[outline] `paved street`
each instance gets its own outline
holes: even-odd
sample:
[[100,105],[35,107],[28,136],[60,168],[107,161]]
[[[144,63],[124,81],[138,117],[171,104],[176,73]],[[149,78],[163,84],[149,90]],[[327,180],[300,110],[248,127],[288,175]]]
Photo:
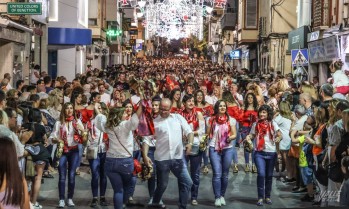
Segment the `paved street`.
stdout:
[[[229,186],[225,197],[227,202],[227,206],[221,208],[232,208],[237,209],[258,208],[255,204],[257,196],[256,179],[256,174],[245,174],[242,164],[239,167],[240,170],[238,174],[234,174],[231,172],[229,179]],[[290,192],[292,185],[287,185],[274,178],[272,195],[273,205],[271,206],[263,206],[266,208],[283,208],[306,207],[310,207],[311,203],[304,203],[299,200],[304,194],[294,194]],[[83,167],[82,170],[81,175],[76,177],[76,185],[74,199],[77,209],[89,208],[89,204],[92,198],[92,195],[90,187],[90,174],[88,174],[88,167]],[[56,173],[54,179],[45,179],[45,183],[42,185],[39,202],[46,209],[56,208],[58,201],[58,188],[57,186],[58,176]],[[214,198],[211,181],[212,175],[211,169],[208,175],[201,175],[201,182],[198,201],[200,205],[196,206],[189,205],[189,209],[198,208],[203,209],[214,208]],[[169,185],[164,195],[163,200],[166,205],[171,209],[177,209],[178,192],[177,183],[175,177],[171,174]],[[148,192],[146,182],[138,181],[134,198],[137,201],[144,203],[148,202]],[[112,189],[110,184],[108,182],[107,195],[107,200],[112,204]],[[242,149],[239,152],[239,163],[243,162]],[[113,205],[106,207],[100,207],[107,209],[107,208],[112,209]],[[134,208],[142,208],[140,207],[131,207]]]

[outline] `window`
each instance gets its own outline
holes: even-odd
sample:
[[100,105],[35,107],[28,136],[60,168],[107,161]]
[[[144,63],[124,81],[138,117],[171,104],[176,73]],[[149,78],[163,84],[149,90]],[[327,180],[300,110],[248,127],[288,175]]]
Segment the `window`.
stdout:
[[245,0],[245,28],[248,29],[257,29],[258,27],[258,0]]
[[96,26],[97,24],[97,18],[89,18],[88,21],[88,25],[91,26]]

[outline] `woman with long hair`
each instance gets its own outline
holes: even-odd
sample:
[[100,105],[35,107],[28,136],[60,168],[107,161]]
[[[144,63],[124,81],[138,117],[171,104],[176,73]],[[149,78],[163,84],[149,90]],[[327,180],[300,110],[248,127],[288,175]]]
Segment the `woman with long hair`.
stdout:
[[[191,155],[186,156],[186,163],[190,162],[190,175],[193,181],[193,184],[191,190],[191,200],[192,205],[197,205],[198,192],[200,181],[200,171],[202,159],[202,153],[199,149],[200,140],[205,132],[205,121],[203,116],[200,112],[196,111],[194,103],[194,96],[190,94],[184,96],[182,101],[184,105],[184,109],[180,113],[186,120],[191,127],[194,133],[194,139],[192,147],[192,151]],[[197,151],[193,149],[195,147],[197,147]]]
[[171,111],[171,113],[180,113],[178,112],[182,109],[182,105],[180,100],[181,98],[181,93],[180,89],[173,89],[170,94],[169,98],[172,102]]
[[209,104],[209,103],[205,101],[205,97],[203,91],[201,90],[197,90],[194,95],[194,103],[197,111],[201,112],[203,114],[204,118],[210,117],[213,113],[213,106]]
[[271,194],[273,173],[275,162],[277,158],[277,154],[276,149],[277,145],[282,138],[281,133],[277,124],[273,120],[273,110],[270,106],[266,105],[262,105],[258,110],[258,121],[254,123],[251,129],[250,134],[246,136],[246,141],[252,144],[252,139],[255,139],[255,160],[258,172],[257,177],[257,184],[258,198],[257,205],[262,206],[264,202],[269,205],[272,204],[271,198]]
[[96,120],[97,128],[109,135],[109,148],[106,155],[105,171],[112,185],[114,192],[113,196],[114,206],[115,209],[122,209],[124,204],[129,200],[130,190],[134,168],[133,157],[133,152],[134,142],[133,131],[137,129],[139,122],[139,118],[142,113],[142,106],[140,106],[135,115],[134,113],[130,119],[127,118],[126,108],[123,107],[110,109],[108,117],[99,113],[101,112],[96,108],[97,115]]
[[[105,165],[106,153],[108,149],[109,143],[109,139],[107,134],[98,129],[96,125],[96,121],[95,116],[89,123],[88,121],[87,127],[89,134],[88,138],[90,143],[89,148],[93,147],[97,147],[98,152],[96,159],[89,159],[88,158],[92,176],[91,181],[91,186],[93,198],[90,206],[95,208],[98,204],[98,196],[99,198],[99,204],[102,206],[107,206],[108,204],[106,201],[105,196],[107,185],[107,178],[105,172]],[[100,114],[107,116],[109,112],[108,108],[105,103],[101,102],[102,103],[96,103],[96,107],[100,112]],[[98,186],[99,187],[99,197],[98,195]],[[95,111],[95,115],[97,115]]]
[[0,152],[4,157],[0,157],[0,208],[8,209],[6,208],[15,209],[30,209],[29,194],[28,196],[27,183],[23,177],[21,172],[17,163],[17,156],[15,147],[14,143],[10,138],[6,137],[0,137]]
[[35,170],[36,174],[35,179],[33,179],[31,198],[34,208],[42,208],[37,201],[39,195],[43,173],[44,171],[45,165],[49,163],[50,158],[50,154],[46,148],[47,144],[47,140],[45,127],[41,124],[42,118],[42,114],[40,110],[36,108],[32,108],[29,112],[29,123],[22,124],[22,128],[33,131],[34,132],[31,138],[26,144],[32,145],[34,147],[39,148],[40,152],[34,155],[31,155]]
[[227,112],[227,106],[226,101],[220,100],[215,103],[214,109],[214,114],[209,120],[207,127],[207,134],[210,138],[209,145],[209,154],[211,166],[213,171],[212,184],[215,197],[215,206],[219,207],[226,204],[224,197],[228,184],[229,169],[232,161],[234,149],[232,143],[233,140],[235,140],[237,134],[236,131],[236,120],[230,116]]
[[278,150],[278,154],[281,158],[281,172],[279,168],[279,163],[277,159],[275,166],[276,172],[280,172],[281,176],[285,170],[289,173],[288,174],[287,176],[292,178],[291,173],[290,172],[295,169],[293,168],[292,167],[290,163],[289,165],[288,153],[291,146],[291,140],[289,132],[292,125],[292,121],[290,106],[288,102],[286,101],[281,101],[279,104],[279,108],[277,109],[273,109],[275,110],[273,120],[279,127],[282,134],[282,140],[279,145]]
[[[258,121],[257,120],[258,112],[257,114],[258,106],[258,102],[256,96],[252,93],[247,93],[244,100],[244,104],[242,117],[241,121],[242,125],[241,132],[241,140],[245,140],[246,136],[250,133],[251,128],[254,122]],[[257,173],[257,169],[255,165],[254,156],[254,150],[252,150],[252,154],[244,149],[245,167],[245,172],[250,172],[251,170],[249,162],[250,158],[250,153],[252,156],[252,171],[253,173]]]
[[63,92],[57,88],[53,90],[49,93],[48,102],[48,107],[47,109],[48,111],[55,120],[59,120],[61,111],[62,110],[63,98]]
[[[196,110],[202,113],[205,120],[210,117],[214,113],[213,106],[207,102],[205,100],[204,92],[201,90],[197,90],[194,95],[194,102]],[[204,162],[204,166],[203,173],[206,174],[209,172],[208,166],[209,162],[208,157],[208,152],[207,150],[203,153],[202,157]]]
[[[240,122],[241,121],[242,111],[238,104],[238,103],[234,98],[231,92],[229,91],[224,91],[222,95],[222,100],[224,100],[227,104],[227,111],[230,117],[234,118],[238,122]],[[233,163],[234,161],[233,173],[238,173],[238,157],[236,148],[236,144],[240,139],[240,133],[238,133],[236,138],[237,139],[233,141],[233,151],[234,149],[233,156]],[[239,130],[239,123],[236,123],[236,130]]]
[[120,107],[122,106],[121,97],[121,91],[117,89],[115,89],[113,93],[113,95],[111,99],[110,106],[113,107]]
[[58,184],[59,194],[59,203],[58,208],[65,208],[65,185],[67,173],[67,167],[68,169],[68,206],[74,207],[75,205],[72,199],[74,194],[75,184],[75,172],[79,164],[79,152],[78,145],[86,142],[87,138],[87,134],[81,121],[81,120],[76,118],[76,116],[73,104],[68,102],[63,105],[61,114],[59,119],[56,123],[52,132],[49,138],[51,139],[53,143],[58,143],[64,145],[56,152],[62,152],[59,161],[58,172],[59,170],[59,180]]

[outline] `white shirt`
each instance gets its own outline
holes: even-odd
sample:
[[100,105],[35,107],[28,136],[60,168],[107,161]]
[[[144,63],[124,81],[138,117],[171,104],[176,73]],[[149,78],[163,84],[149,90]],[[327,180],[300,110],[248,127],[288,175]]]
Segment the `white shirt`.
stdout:
[[348,86],[349,86],[349,79],[347,75],[341,70],[337,70],[334,74],[333,72],[332,78],[333,76],[333,87]]
[[292,131],[296,130],[298,131],[302,131],[304,126],[304,124],[306,121],[308,116],[306,115],[303,116],[296,121],[294,127],[293,125]]
[[36,77],[34,73],[37,72],[39,75],[39,71],[35,69],[30,70],[33,72],[31,72],[30,83],[32,84],[36,84],[39,79],[39,78]]
[[182,159],[183,155],[183,146],[182,135],[188,136],[189,134],[193,132],[191,128],[185,119],[181,115],[177,114],[170,114],[167,118],[163,118],[160,116],[154,119],[155,135],[156,145],[156,150],[153,158],[157,161],[171,160],[176,159]]
[[137,129],[139,123],[139,119],[137,114],[133,114],[130,120],[126,120],[121,122],[118,126],[110,128],[106,127],[106,123],[107,119],[105,115],[99,114],[95,117],[96,127],[109,135],[109,148],[106,156],[110,158],[127,158],[132,157],[134,146],[134,142],[133,131]]
[[94,147],[98,146],[98,153],[102,153],[106,152],[106,146],[104,142],[103,141],[103,135],[104,133],[100,131],[97,127],[96,123],[96,119],[95,118],[91,120],[91,124],[92,128],[93,129],[89,130],[88,138],[90,145],[88,145]]
[[[216,143],[216,140],[218,136],[219,128],[221,125],[217,123],[214,130],[213,129],[213,134],[212,138],[209,143],[210,148],[211,147],[215,147]],[[235,127],[236,125],[236,121],[233,117],[229,117],[230,127]],[[232,146],[232,141],[229,146],[222,148],[224,149],[231,148]],[[206,120],[209,121],[209,120],[210,119]],[[229,133],[228,135],[230,135]]]
[[[74,139],[74,130],[73,125],[71,120],[70,122],[66,123],[65,122],[65,127],[67,131],[67,142],[69,147],[72,147],[78,145],[78,141],[77,143]],[[60,134],[61,128],[61,121],[56,121],[56,122],[49,138],[49,140],[51,143],[53,138],[60,139],[61,139],[61,132]],[[81,120],[77,119],[77,125],[83,127]]]
[[16,150],[17,157],[22,157],[24,153],[24,149],[25,145],[22,144],[19,139],[17,135],[4,125],[0,125],[0,135],[1,137],[5,137],[5,136],[10,138],[14,143]]
[[282,134],[282,139],[280,142],[279,147],[280,145],[280,150],[289,150],[291,145],[291,138],[289,132],[292,122],[292,121],[288,119],[283,117],[279,114],[278,116],[274,118],[274,123],[275,121],[278,125]]
[[153,135],[149,136],[145,136],[141,137],[143,138],[143,143],[147,144],[149,147],[155,147],[156,141],[157,140],[155,140]]
[[105,93],[101,95],[101,102],[102,102],[108,106],[110,105],[110,102],[111,98],[110,94],[106,93]]
[[132,105],[133,104],[138,104],[139,100],[140,102],[140,97],[136,95],[133,95],[131,98]]
[[[264,137],[265,145],[263,151],[266,152],[276,152],[276,146],[275,142],[272,141],[275,139],[270,139],[269,137],[269,133],[266,133]],[[275,121],[272,122],[272,123],[274,130],[274,135],[273,137],[275,138],[277,134],[277,132],[280,128],[279,127]],[[258,137],[258,135],[255,131],[257,122],[256,124],[256,121],[252,126],[250,133],[251,134],[256,135],[254,136]],[[256,144],[253,146],[256,147]]]
[[208,95],[206,95],[205,98],[205,100],[208,104],[213,105],[214,105],[212,97]]

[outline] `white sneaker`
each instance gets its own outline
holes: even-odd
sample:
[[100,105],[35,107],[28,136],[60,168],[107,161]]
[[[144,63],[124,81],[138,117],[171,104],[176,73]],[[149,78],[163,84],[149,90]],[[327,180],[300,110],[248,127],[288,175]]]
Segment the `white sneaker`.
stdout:
[[153,198],[150,198],[149,202],[148,203],[148,204],[152,204],[153,200]]
[[68,207],[75,207],[75,205],[72,199],[68,199],[68,204],[67,202]]
[[42,206],[38,204],[40,203],[36,202],[37,203],[33,204],[33,208],[36,209],[42,209]]
[[217,198],[215,201],[215,206],[217,207],[221,207],[222,203],[221,205],[221,198]]
[[221,197],[220,199],[221,203],[221,205],[224,205],[225,207],[226,203],[226,202],[224,198],[225,197]]
[[59,200],[58,208],[64,208],[65,206],[65,201],[63,200]]

